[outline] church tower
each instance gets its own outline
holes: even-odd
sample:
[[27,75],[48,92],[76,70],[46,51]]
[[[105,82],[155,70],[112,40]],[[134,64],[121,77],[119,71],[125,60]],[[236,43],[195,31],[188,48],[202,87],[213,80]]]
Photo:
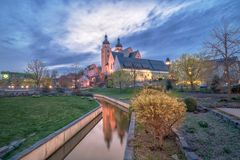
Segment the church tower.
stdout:
[[120,39],[118,37],[117,41],[117,45],[116,43],[115,50],[113,51],[120,52],[124,49],[122,49],[123,47],[121,43],[120,44]]
[[111,52],[110,43],[109,43],[107,35],[105,35],[105,38],[102,45],[101,52],[101,59],[102,73],[107,74],[108,70],[108,62],[109,56]]

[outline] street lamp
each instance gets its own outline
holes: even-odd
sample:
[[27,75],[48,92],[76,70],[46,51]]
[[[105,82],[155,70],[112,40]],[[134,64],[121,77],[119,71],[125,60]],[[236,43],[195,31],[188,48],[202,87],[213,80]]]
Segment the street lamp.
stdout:
[[171,62],[169,58],[166,58],[165,64],[169,67],[171,64]]
[[168,71],[168,78],[171,79],[172,79],[172,77],[170,73],[170,68],[171,62],[169,58],[167,56],[165,63],[167,65]]

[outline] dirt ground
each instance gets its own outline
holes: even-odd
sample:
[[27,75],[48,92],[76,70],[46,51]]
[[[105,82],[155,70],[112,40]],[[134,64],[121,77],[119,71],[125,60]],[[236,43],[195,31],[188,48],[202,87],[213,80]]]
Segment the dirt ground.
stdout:
[[133,141],[134,151],[134,155],[136,160],[172,160],[177,157],[180,160],[185,160],[185,158],[183,154],[181,152],[176,142],[176,138],[174,134],[172,134],[168,137],[165,139],[163,149],[153,149],[154,140],[153,137],[145,132],[144,129],[139,126],[136,127],[135,140]]

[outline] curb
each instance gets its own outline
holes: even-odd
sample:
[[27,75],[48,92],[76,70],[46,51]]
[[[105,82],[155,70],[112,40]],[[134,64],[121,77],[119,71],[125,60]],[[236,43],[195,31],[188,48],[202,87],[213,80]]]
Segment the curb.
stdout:
[[120,106],[124,111],[129,112],[130,105],[124,102],[111,98],[110,97],[98,94],[93,94],[93,97],[98,98],[102,98],[107,101],[113,104],[116,104]]
[[201,106],[198,106],[198,107],[206,110],[220,118],[226,122],[227,122],[233,125],[237,128],[240,129],[240,120],[238,120],[234,117],[223,113],[220,111],[215,110],[217,109],[212,109],[205,107]]
[[181,153],[184,153],[186,159],[189,160],[202,160],[193,150],[187,143],[183,135],[175,128],[172,129],[172,130],[176,135],[176,137],[177,135],[176,140],[179,146],[181,151],[183,152]]
[[127,142],[124,155],[124,160],[133,160],[134,158],[134,152],[133,147],[131,143],[132,142],[134,138],[135,128],[135,114],[134,111],[131,115],[131,118],[129,126],[128,135]]

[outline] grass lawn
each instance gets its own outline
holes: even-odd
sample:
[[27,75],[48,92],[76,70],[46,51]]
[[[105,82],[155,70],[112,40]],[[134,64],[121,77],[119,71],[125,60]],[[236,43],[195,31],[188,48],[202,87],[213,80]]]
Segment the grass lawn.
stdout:
[[174,91],[176,90],[172,90],[167,93],[167,94],[172,97],[180,98],[184,98],[185,96],[181,93],[183,92]]
[[61,128],[98,106],[97,101],[91,101],[87,99],[82,99],[76,96],[66,97],[61,96],[57,97],[53,96],[53,97],[44,96],[39,98],[27,97],[14,97],[0,98],[0,147],[6,145],[12,141],[24,138],[27,140],[17,149],[7,156],[9,157],[29,146],[40,139],[41,139]]
[[132,88],[126,88],[122,89],[116,88],[94,88],[87,90],[88,92],[101,94],[107,96],[118,99],[123,100],[127,100],[131,99],[131,97],[135,95],[140,89]]
[[[187,142],[192,148],[196,149],[196,153],[205,160],[217,160],[221,159],[234,160],[240,157],[239,147],[240,149],[240,143],[239,139],[240,135],[240,130],[232,125],[228,124],[218,117],[208,112],[206,113],[200,113],[198,114],[188,113],[185,120],[183,125],[180,130],[186,138]],[[201,121],[207,122],[208,127],[203,127],[198,123]]]

